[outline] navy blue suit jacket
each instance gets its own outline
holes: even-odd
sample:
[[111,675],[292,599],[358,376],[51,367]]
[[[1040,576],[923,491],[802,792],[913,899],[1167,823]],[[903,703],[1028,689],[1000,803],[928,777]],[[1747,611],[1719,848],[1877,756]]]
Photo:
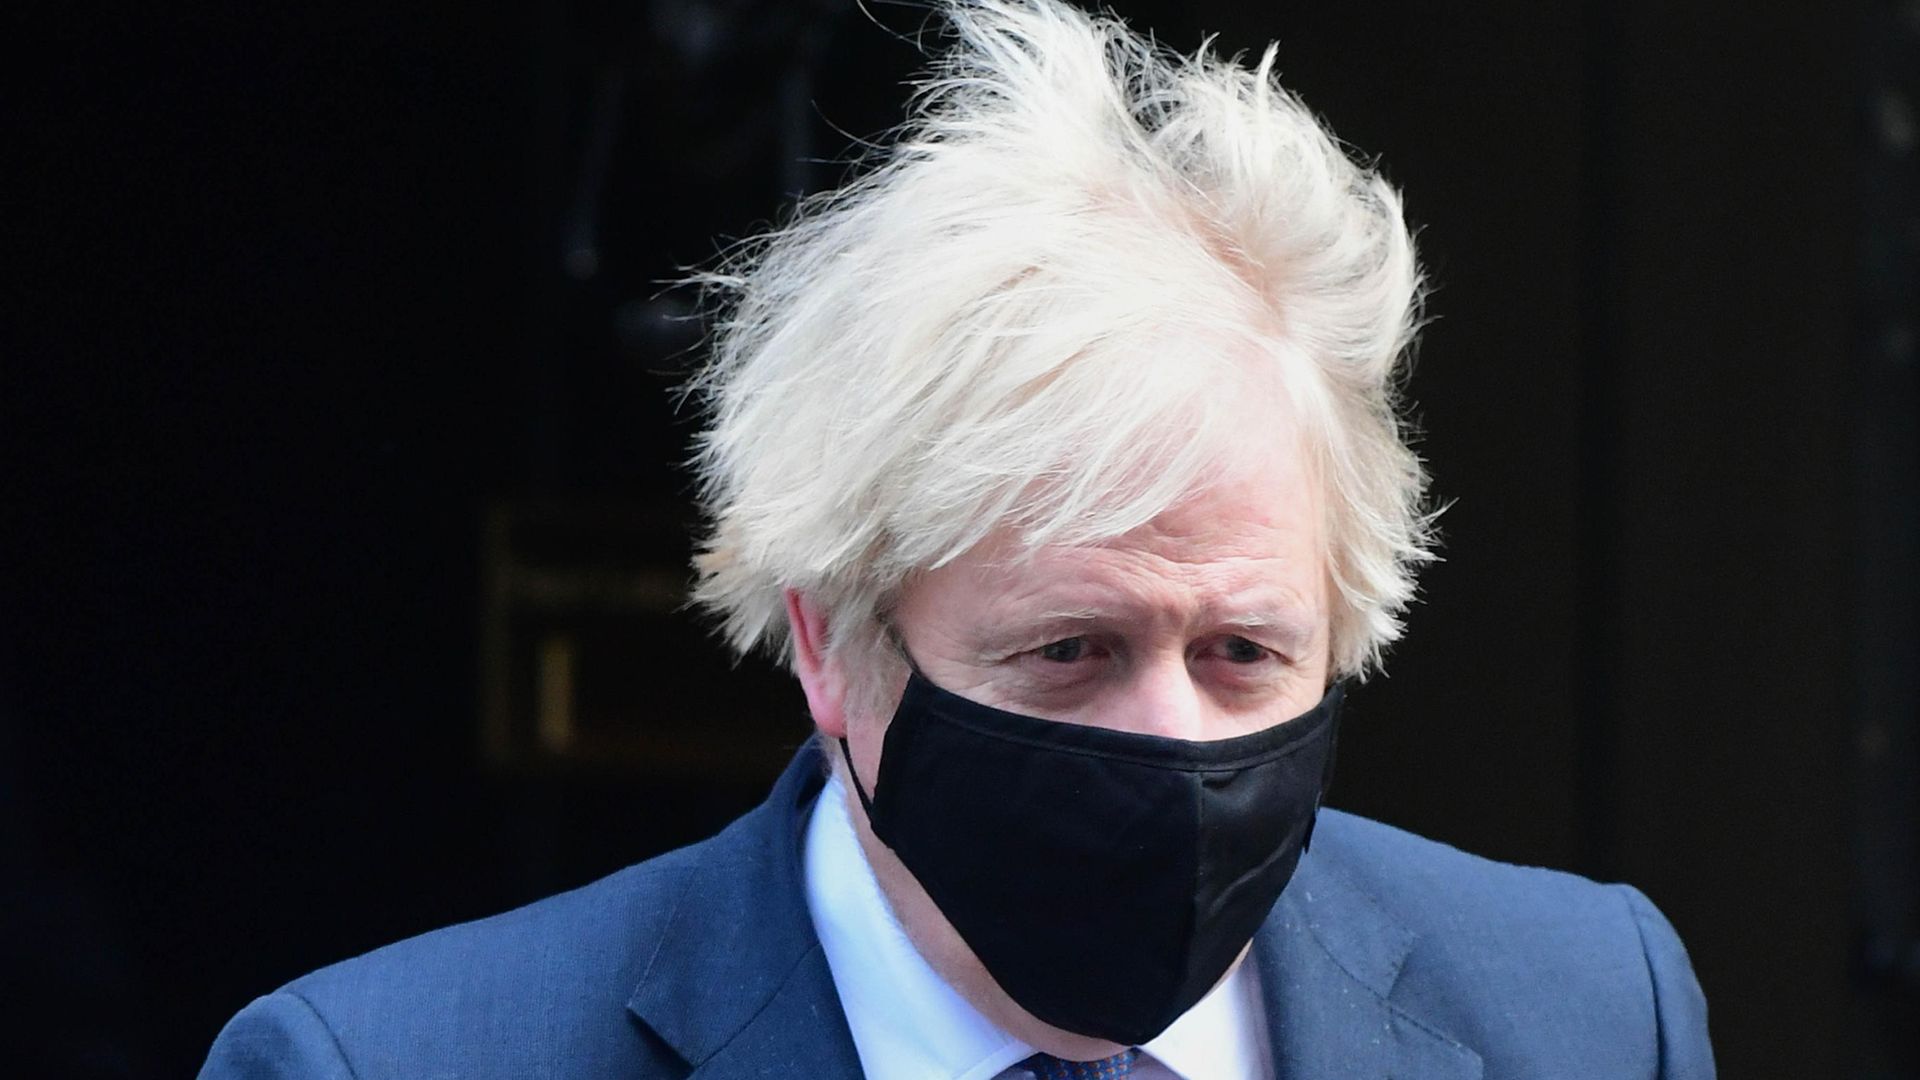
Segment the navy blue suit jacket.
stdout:
[[[807,810],[821,786],[821,760],[809,749],[791,765],[766,803],[708,841],[650,860],[580,889],[499,916],[430,933],[308,975],[250,1004],[219,1034],[202,1080],[280,1077],[374,1079],[859,1077],[860,1065],[804,896],[799,848]],[[1351,815],[1323,810],[1310,850],[1255,941],[1277,1072],[1281,1080],[1658,1077],[1697,1080],[1713,1074],[1703,997],[1675,932],[1640,892],[1559,873],[1493,863]]]

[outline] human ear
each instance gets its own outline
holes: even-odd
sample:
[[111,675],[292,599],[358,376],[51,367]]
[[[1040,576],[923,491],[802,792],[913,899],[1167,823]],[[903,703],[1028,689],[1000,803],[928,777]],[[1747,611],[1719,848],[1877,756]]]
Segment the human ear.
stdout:
[[846,707],[848,681],[841,660],[828,649],[828,624],[825,611],[810,597],[790,587],[783,592],[789,622],[794,671],[801,685],[816,727],[829,738],[841,739],[847,736]]

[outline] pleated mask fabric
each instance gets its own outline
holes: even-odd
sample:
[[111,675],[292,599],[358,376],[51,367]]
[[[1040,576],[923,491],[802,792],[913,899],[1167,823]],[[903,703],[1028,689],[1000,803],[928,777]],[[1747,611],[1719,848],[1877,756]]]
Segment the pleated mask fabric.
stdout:
[[1232,965],[1280,896],[1306,848],[1332,767],[1343,688],[1337,684],[1306,714],[1258,732],[1222,740],[1191,741],[1041,719],[986,706],[937,687],[915,670],[884,739],[881,763],[872,796],[852,777],[876,837],[894,852],[1012,1000],[1041,1021],[1063,1030],[1133,1046],[1156,1037],[1211,989]]

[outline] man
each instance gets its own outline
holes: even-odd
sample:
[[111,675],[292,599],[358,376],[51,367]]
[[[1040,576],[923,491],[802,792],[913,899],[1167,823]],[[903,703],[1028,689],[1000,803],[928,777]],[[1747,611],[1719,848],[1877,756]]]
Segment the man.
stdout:
[[736,647],[784,654],[802,684],[820,739],[794,762],[766,804],[715,838],[517,912],[428,935],[310,975],[248,1006],[219,1037],[203,1076],[426,1077],[1183,1077],[1709,1077],[1703,999],[1674,932],[1639,892],[1498,864],[1320,807],[1344,688],[1378,664],[1428,553],[1421,467],[1402,439],[1391,390],[1416,317],[1418,272],[1394,191],[1347,157],[1269,71],[1159,53],[1119,25],[1044,0],[952,0],[958,45],[939,65],[891,159],[708,278],[727,298],[710,365],[695,385],[711,409],[699,460],[711,525],[697,590]]

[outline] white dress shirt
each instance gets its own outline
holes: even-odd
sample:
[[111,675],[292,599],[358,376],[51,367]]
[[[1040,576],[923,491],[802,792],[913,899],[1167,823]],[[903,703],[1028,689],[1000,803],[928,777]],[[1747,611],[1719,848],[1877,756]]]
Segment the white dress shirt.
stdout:
[[[872,1080],[993,1080],[1036,1051],[995,1026],[936,974],[910,942],[885,899],[857,839],[838,777],[829,779],[811,813],[805,837],[805,881],[811,917],[826,956],[864,1072]],[[1251,962],[1242,962],[1230,976],[1156,1038],[1145,1044],[1131,1074],[1139,1080],[1271,1080],[1273,1074],[1257,971]]]

